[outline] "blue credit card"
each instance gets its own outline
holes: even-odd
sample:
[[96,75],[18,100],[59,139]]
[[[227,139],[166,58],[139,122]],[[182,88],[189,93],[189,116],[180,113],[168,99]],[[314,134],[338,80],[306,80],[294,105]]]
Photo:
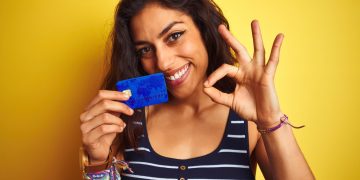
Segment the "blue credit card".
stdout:
[[136,109],[151,105],[168,102],[168,96],[165,79],[163,73],[157,73],[150,75],[144,76],[123,80],[116,83],[117,90],[126,93],[130,95],[130,99],[124,102],[126,104],[131,108]]

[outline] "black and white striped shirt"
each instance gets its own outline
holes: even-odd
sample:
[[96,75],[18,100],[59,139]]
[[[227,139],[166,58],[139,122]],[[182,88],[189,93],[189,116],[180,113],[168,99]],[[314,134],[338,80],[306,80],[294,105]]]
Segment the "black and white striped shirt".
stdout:
[[211,180],[250,179],[254,179],[250,166],[248,134],[248,126],[247,122],[237,116],[235,112],[230,111],[227,122],[224,134],[220,144],[215,151],[203,156],[184,160],[174,159],[162,156],[156,153],[152,148],[149,141],[146,130],[146,124],[144,120],[142,122],[144,133],[140,139],[139,144],[138,151],[136,151],[132,148],[126,148],[124,155],[125,159],[134,172],[133,174],[126,171],[121,174],[122,179],[126,180],[139,179],[164,180]]

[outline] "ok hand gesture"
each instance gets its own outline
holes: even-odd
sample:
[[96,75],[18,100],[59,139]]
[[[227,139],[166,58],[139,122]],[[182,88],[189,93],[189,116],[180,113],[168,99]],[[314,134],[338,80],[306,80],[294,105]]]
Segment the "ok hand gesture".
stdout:
[[[279,59],[280,48],[283,40],[283,34],[278,34],[274,41],[269,60],[265,63],[265,53],[259,23],[255,19],[251,24],[254,48],[254,54],[252,59],[243,45],[238,41],[235,38],[224,25],[220,25],[218,29],[219,32],[228,45],[234,50],[239,66],[224,64],[212,73],[204,83],[205,89],[204,88],[205,93],[209,95],[212,100],[216,102],[232,108],[238,115],[247,120],[253,121],[261,127],[268,127],[279,121],[282,115],[274,84],[274,78]],[[222,92],[212,86],[224,76],[228,76],[234,78],[237,83],[234,92],[230,94]]]

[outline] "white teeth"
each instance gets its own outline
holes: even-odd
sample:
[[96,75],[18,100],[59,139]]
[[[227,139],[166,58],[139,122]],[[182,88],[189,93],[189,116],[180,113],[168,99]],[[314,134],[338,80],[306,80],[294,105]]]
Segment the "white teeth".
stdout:
[[185,65],[185,67],[177,72],[172,76],[167,76],[166,78],[170,80],[175,80],[180,78],[185,74],[188,69],[189,66],[187,65]]

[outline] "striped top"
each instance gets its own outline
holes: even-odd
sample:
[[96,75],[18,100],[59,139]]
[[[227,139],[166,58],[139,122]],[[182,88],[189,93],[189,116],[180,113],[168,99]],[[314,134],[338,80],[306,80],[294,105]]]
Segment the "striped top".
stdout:
[[220,144],[214,151],[206,155],[184,160],[170,158],[159,155],[151,147],[147,134],[145,121],[143,120],[141,126],[143,124],[144,134],[140,137],[138,151],[136,151],[132,148],[126,148],[124,154],[125,159],[134,173],[126,171],[121,174],[122,179],[127,180],[140,179],[163,180],[200,180],[204,179],[211,180],[220,179],[224,180],[233,179],[254,179],[250,166],[248,135],[248,127],[247,122],[238,117],[235,112],[230,111],[226,125],[224,134]]

